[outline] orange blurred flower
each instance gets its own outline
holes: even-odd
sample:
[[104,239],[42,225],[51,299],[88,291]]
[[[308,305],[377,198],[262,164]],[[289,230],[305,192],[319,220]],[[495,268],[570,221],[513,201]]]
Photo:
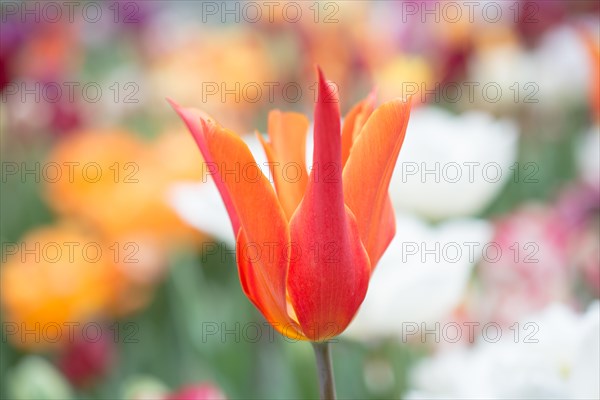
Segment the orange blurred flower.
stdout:
[[183,222],[168,203],[168,192],[173,183],[187,180],[198,181],[202,177],[198,167],[203,160],[193,146],[193,140],[184,132],[166,132],[149,144],[124,131],[106,130],[81,132],[68,137],[55,147],[48,158],[47,166],[52,165],[62,173],[46,180],[46,196],[51,207],[62,217],[75,220],[92,230],[113,247],[113,252],[118,252],[118,268],[121,280],[111,299],[110,310],[111,315],[123,315],[140,308],[147,302],[153,285],[162,278],[168,265],[167,253],[176,246],[199,243],[203,236]]
[[[352,320],[366,293],[371,273],[395,234],[395,219],[387,191],[393,169],[403,141],[410,111],[410,103],[395,99],[374,110],[374,96],[370,96],[352,109],[341,128],[338,96],[319,71],[319,94],[315,110],[314,159],[311,173],[307,176],[305,148],[308,119],[301,114],[273,111],[269,116],[268,133],[271,141],[266,143],[259,134],[269,161],[276,191],[261,172],[247,146],[240,138],[197,110],[184,108],[172,103],[190,130],[211,170],[228,212],[237,240],[237,259],[241,283],[245,293],[271,324],[283,335],[296,339],[322,341],[340,334]],[[231,173],[237,169],[252,170],[252,175],[240,177]],[[294,165],[299,173],[292,179],[286,172],[288,165]]]
[[[230,29],[216,32],[206,31],[186,35],[189,39],[157,57],[151,68],[150,78],[156,93],[161,93],[160,102],[164,100],[164,94],[187,101],[201,97],[208,112],[223,115],[235,128],[242,128],[254,117],[257,110],[268,97],[268,90],[264,83],[275,81],[276,69],[270,59],[267,42],[260,35],[240,29]],[[247,101],[247,97],[257,97],[258,102]],[[256,84],[261,90],[261,96],[256,90]]]
[[[152,145],[143,142],[125,131],[89,131],[76,134],[60,143],[52,152],[47,163],[55,163],[63,173],[59,178],[47,183],[46,192],[50,205],[61,215],[78,219],[99,231],[104,236],[112,239],[125,238],[132,240],[138,238],[153,242],[162,247],[167,247],[179,241],[195,236],[193,230],[183,223],[167,203],[167,191],[170,184],[175,181],[201,179],[196,167],[203,159],[190,151],[192,141],[182,134],[173,133],[164,135]],[[178,154],[173,153],[175,148],[179,149]],[[167,164],[164,159],[173,160]]]
[[20,242],[7,244],[5,254],[6,262],[0,271],[1,277],[1,302],[5,312],[4,316],[5,330],[9,340],[17,346],[32,349],[45,349],[63,344],[85,323],[105,316],[115,290],[119,284],[119,272],[113,260],[113,254],[107,245],[97,237],[71,225],[54,226],[38,228],[28,234]]

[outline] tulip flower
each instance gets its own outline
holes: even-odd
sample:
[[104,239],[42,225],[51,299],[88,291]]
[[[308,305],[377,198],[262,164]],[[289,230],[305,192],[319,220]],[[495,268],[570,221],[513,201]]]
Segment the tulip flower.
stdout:
[[[187,125],[200,149],[225,203],[237,238],[237,250],[240,279],[245,293],[276,329],[288,337],[316,341],[326,340],[341,333],[352,319],[365,295],[371,273],[395,233],[394,217],[387,194],[392,171],[403,141],[409,114],[409,103],[397,100],[386,103],[371,114],[374,100],[372,95],[354,108],[347,117],[342,134],[337,95],[319,71],[319,93],[315,111],[314,163],[309,177],[306,173],[304,155],[308,120],[301,114],[274,111],[269,116],[269,143],[261,139],[270,164],[276,191],[256,166],[256,176],[236,176],[236,170],[245,170],[256,164],[246,144],[237,136],[219,125],[211,118],[195,110],[172,104]],[[299,176],[289,177],[281,166],[300,166]]]
[[240,280],[244,292],[274,328],[289,338],[323,342],[341,333],[352,320],[365,296],[371,274],[395,233],[395,219],[387,191],[396,160],[403,142],[410,112],[410,102],[395,99],[374,110],[374,96],[370,96],[352,109],[346,118],[342,130],[338,98],[333,88],[318,69],[319,86],[314,118],[314,141],[313,164],[309,175],[306,170],[305,153],[306,132],[310,123],[302,114],[274,111],[269,114],[268,129],[269,143],[259,135],[268,159],[275,190],[266,176],[262,174],[247,146],[240,137],[220,126],[214,119],[195,109],[185,108],[171,102],[193,136],[226,206],[236,238],[236,251]]

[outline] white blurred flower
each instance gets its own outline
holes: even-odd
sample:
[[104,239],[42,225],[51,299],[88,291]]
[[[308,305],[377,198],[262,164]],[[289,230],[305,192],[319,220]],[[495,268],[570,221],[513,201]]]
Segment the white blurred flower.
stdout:
[[572,27],[560,26],[548,32],[542,39],[540,46],[534,50],[535,70],[534,81],[539,83],[540,90],[539,95],[540,102],[552,101],[563,105],[565,101],[582,100],[586,98],[589,79],[591,75],[587,52],[580,36]]
[[469,69],[470,81],[479,83],[479,90],[487,84],[500,87],[501,91],[497,97],[495,90],[489,89],[488,97],[495,101],[487,101],[480,95],[480,105],[490,109],[507,108],[512,109],[521,107],[525,104],[531,104],[549,109],[564,106],[565,102],[584,101],[589,83],[590,69],[588,58],[584,44],[574,28],[566,26],[560,26],[545,34],[537,48],[530,52],[515,43],[508,43],[483,50],[477,53],[470,62]]
[[425,107],[414,110],[410,119],[406,137],[392,179],[389,191],[396,209],[414,212],[428,218],[435,219],[475,215],[480,212],[494,199],[513,172],[510,168],[516,158],[518,142],[517,126],[508,120],[496,120],[491,116],[482,112],[468,112],[461,115],[454,115],[447,111],[434,107]]
[[577,161],[581,175],[584,181],[591,186],[600,189],[600,125],[594,125],[589,131],[585,133],[580,142],[577,150]]
[[[397,218],[397,232],[395,237],[373,273],[366,297],[356,317],[344,334],[357,338],[401,335],[403,322],[413,322],[419,324],[444,320],[459,303],[464,292],[473,267],[481,255],[481,247],[491,239],[493,229],[486,221],[473,219],[463,219],[447,222],[435,227],[431,227],[415,217],[402,215]],[[480,246],[470,245],[475,251],[471,251],[466,243],[478,243]]]
[[[481,340],[472,347],[461,345],[424,360],[415,367],[411,374],[412,388],[407,395],[407,399],[467,399],[471,398],[484,399],[584,399],[600,398],[600,303],[596,302],[590,305],[586,313],[578,314],[561,304],[553,304],[540,313],[520,321],[521,334],[516,340],[514,330],[504,331],[499,342]],[[524,323],[534,323],[538,330],[529,329],[523,332]],[[528,331],[532,336],[524,336]]]
[[234,243],[235,239],[225,206],[218,190],[212,178],[208,177],[205,183],[188,182],[183,182],[175,184],[171,187],[169,194],[169,201],[180,217],[190,225],[199,230],[219,239]]

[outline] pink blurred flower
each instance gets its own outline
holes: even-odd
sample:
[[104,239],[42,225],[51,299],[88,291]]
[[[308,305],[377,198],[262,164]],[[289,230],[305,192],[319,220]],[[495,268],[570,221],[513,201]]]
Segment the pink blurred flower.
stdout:
[[485,253],[479,270],[480,274],[481,291],[476,307],[478,316],[484,320],[494,321],[502,325],[510,325],[524,315],[537,311],[554,301],[570,301],[569,291],[571,284],[571,274],[568,261],[568,243],[564,224],[558,213],[548,207],[539,205],[528,205],[497,221],[495,235],[488,249]]
[[177,392],[167,395],[163,400],[225,400],[226,398],[225,394],[217,387],[210,383],[202,383],[200,384],[194,384],[180,388]]

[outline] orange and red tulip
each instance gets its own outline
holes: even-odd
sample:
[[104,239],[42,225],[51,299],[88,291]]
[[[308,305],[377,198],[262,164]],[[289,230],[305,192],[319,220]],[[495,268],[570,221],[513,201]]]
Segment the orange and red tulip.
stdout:
[[[396,160],[403,142],[410,112],[410,101],[393,100],[374,110],[374,96],[370,96],[352,109],[341,128],[338,96],[319,70],[319,91],[315,110],[313,167],[308,175],[305,160],[305,141],[309,123],[302,114],[271,111],[268,126],[269,143],[260,138],[268,158],[275,189],[257,166],[246,144],[237,136],[200,111],[172,104],[194,137],[226,206],[237,239],[236,250],[240,281],[245,294],[275,328],[284,335],[295,339],[323,341],[340,334],[350,323],[365,297],[371,273],[395,234],[395,219],[387,191]],[[244,180],[234,171],[251,167],[256,173],[247,173]],[[285,173],[287,165],[293,165],[302,172],[297,174]]]

